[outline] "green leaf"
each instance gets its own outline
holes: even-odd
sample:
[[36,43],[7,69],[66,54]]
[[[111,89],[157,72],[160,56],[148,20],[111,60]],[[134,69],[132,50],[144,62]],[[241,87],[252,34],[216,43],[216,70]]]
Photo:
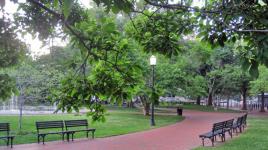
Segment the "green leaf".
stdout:
[[115,31],[115,24],[111,22],[107,24],[104,26],[104,31],[109,32],[107,33],[111,33]]
[[72,0],[64,0],[63,3],[63,12],[65,19],[67,19],[71,11],[72,7],[74,3],[74,1]]
[[53,2],[53,6],[56,8],[60,7],[59,6],[59,0],[54,0]]
[[77,92],[77,90],[76,89],[72,89],[71,96],[72,98]]
[[258,78],[259,74],[259,72],[258,68],[259,64],[257,62],[253,61],[251,66],[249,70],[250,75],[254,78]]
[[251,64],[250,63],[247,59],[243,59],[242,62],[242,70],[247,71],[249,68]]

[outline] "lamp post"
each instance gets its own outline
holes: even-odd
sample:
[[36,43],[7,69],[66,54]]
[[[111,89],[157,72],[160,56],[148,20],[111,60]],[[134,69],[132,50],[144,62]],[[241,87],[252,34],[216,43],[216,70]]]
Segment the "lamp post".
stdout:
[[[152,93],[153,95],[155,91],[154,86],[155,74],[154,76],[155,72],[154,73],[155,69],[156,63],[156,58],[153,54],[150,58],[150,64],[152,67]],[[151,126],[155,126],[154,113],[154,99],[152,99],[151,102]]]

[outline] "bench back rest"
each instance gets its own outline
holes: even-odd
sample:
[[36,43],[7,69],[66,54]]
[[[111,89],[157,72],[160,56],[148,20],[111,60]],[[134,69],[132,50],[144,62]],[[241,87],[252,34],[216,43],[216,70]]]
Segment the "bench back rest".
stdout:
[[6,132],[6,133],[8,136],[10,131],[10,127],[9,123],[0,123],[0,132]]
[[225,124],[225,128],[232,128],[234,119],[229,119],[231,120],[227,120]]
[[220,131],[224,131],[223,130],[225,126],[226,122],[225,121],[223,122],[214,123],[213,126],[212,132]]
[[243,118],[245,117],[242,116],[237,118],[237,123],[236,121],[237,125],[242,125],[243,122]]
[[247,112],[243,117],[242,125],[243,124],[248,124],[246,123],[247,121]]
[[37,130],[38,133],[40,129],[45,129],[60,128],[63,132],[64,128],[64,124],[63,121],[44,121],[40,122],[36,122],[36,126]]
[[65,120],[65,126],[67,131],[69,129],[67,128],[76,127],[80,127],[84,126],[84,127],[88,128],[88,121],[85,119],[81,120]]

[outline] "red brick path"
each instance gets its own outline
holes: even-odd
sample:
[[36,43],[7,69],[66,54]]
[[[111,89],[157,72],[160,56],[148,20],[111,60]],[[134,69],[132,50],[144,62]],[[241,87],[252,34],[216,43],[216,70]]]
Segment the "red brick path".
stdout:
[[[124,135],[117,136],[104,138],[99,138],[92,140],[83,139],[79,140],[77,139],[73,142],[63,142],[59,141],[55,142],[48,142],[44,145],[40,144],[33,144],[15,145],[13,150],[188,150],[201,145],[201,141],[198,136],[200,134],[205,132],[209,130],[214,122],[220,121],[238,116],[240,114],[222,113],[215,113],[192,111],[185,111],[184,114],[186,118],[182,122],[172,125],[156,129]],[[3,149],[9,149],[4,147]]]

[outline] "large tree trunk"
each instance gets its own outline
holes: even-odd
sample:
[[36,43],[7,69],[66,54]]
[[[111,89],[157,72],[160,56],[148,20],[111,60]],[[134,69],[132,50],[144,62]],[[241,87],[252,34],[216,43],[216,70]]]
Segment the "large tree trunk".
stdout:
[[228,95],[227,100],[227,109],[229,109],[230,101],[230,97]]
[[243,104],[242,105],[242,110],[247,110],[247,103],[246,99],[247,95],[247,83],[243,83],[242,87],[241,88],[241,96]]
[[146,103],[144,107],[143,112],[144,116],[149,116],[150,114],[150,103]]
[[130,108],[134,108],[134,104],[133,101],[129,101],[128,103],[127,101],[127,107]]
[[201,104],[201,97],[199,95],[197,98],[196,104],[199,105]]
[[260,112],[265,112],[264,105],[264,92],[262,90],[261,95],[261,108]]
[[247,110],[246,96],[244,92],[241,96],[242,100],[242,110]]
[[208,104],[208,106],[212,106],[213,104],[213,98],[212,100],[213,96],[212,98],[212,93],[209,93],[208,100],[207,106]]
[[148,102],[146,97],[144,96],[139,96],[139,100],[140,99],[143,106],[143,113],[145,116],[149,116],[150,114],[150,102]]

